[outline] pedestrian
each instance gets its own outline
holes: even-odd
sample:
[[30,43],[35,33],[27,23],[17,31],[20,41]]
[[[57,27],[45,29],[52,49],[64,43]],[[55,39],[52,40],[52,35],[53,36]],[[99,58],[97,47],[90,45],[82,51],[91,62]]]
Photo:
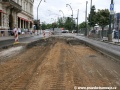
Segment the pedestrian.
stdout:
[[21,29],[19,27],[18,29],[18,35],[22,34],[21,33]]
[[8,31],[8,35],[11,36],[11,32],[9,27]]
[[112,34],[112,38],[113,38],[116,36],[114,35],[115,29],[113,29]]
[[118,39],[118,31],[119,30],[115,29],[114,34],[114,38],[117,39]]
[[32,35],[32,30],[30,30],[30,35]]
[[14,37],[16,32],[17,33],[18,33],[18,29],[15,27],[14,27],[13,31],[14,33]]

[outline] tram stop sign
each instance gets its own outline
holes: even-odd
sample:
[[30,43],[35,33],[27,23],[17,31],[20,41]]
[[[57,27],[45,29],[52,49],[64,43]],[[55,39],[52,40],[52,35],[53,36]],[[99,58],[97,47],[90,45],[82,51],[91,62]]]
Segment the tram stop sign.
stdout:
[[110,14],[113,15],[114,13],[114,4],[110,4]]

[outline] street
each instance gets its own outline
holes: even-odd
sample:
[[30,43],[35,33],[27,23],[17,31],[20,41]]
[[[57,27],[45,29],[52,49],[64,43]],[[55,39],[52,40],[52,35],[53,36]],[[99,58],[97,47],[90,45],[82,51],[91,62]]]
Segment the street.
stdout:
[[13,56],[11,51],[11,57],[7,58],[4,55],[2,56],[5,61],[1,61],[0,64],[0,90],[74,90],[74,86],[81,87],[114,87],[118,88],[115,90],[120,90],[120,64],[98,52],[85,45],[77,40],[77,39],[69,37],[67,38],[61,37],[57,38],[53,37],[54,38],[50,38],[45,41],[43,40],[34,45],[30,48],[28,48],[24,50],[18,54],[14,55]]

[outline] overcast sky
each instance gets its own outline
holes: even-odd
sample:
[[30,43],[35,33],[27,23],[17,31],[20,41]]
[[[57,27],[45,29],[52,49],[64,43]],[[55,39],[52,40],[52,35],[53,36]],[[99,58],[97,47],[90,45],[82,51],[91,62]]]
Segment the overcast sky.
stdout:
[[[79,13],[79,23],[83,22],[85,19],[85,12],[86,4],[86,0],[51,0],[45,0],[45,3],[44,0],[42,0],[42,1],[39,7],[38,14],[38,19],[40,19],[40,22],[44,22],[49,23],[55,22],[55,19],[56,21],[58,17],[63,17],[63,16],[62,12],[59,12],[59,10],[62,10],[64,14],[65,17],[70,17],[72,13],[72,12],[69,6],[67,7],[66,8],[66,4],[70,4],[73,10],[73,17],[76,18],[77,16],[77,12],[78,8],[80,10]],[[93,5],[95,5],[97,11],[98,8],[99,9],[109,9],[110,7],[111,0],[93,0],[92,1],[93,1]],[[41,0],[34,0],[34,19],[37,19],[37,7],[40,1]],[[114,7],[115,12],[120,12],[120,0],[114,0],[114,1],[115,6],[114,4],[115,9]],[[88,2],[88,15],[90,11],[90,4],[91,2],[90,3],[91,0],[88,0],[87,0]]]

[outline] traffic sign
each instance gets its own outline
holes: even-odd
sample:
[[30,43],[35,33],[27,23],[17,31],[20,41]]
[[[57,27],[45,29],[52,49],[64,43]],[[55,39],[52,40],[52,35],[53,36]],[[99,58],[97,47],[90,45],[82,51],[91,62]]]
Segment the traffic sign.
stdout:
[[110,4],[110,14],[114,14],[114,4]]

